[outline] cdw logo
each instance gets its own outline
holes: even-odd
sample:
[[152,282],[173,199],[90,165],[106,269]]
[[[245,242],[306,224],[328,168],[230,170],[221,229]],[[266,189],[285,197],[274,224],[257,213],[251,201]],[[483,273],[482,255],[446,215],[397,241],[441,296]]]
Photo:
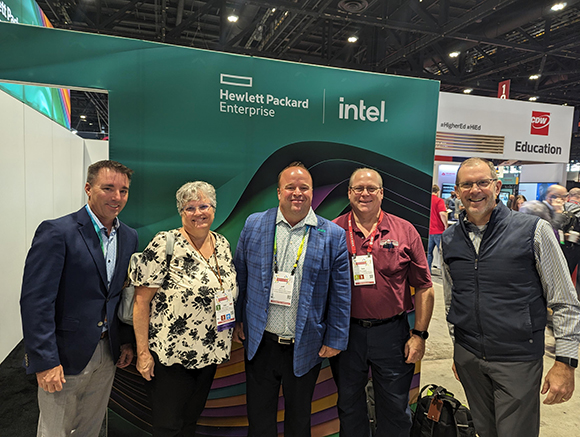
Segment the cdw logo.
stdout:
[[532,111],[531,126],[531,134],[538,135],[542,135],[546,136],[549,134],[550,114],[549,112]]

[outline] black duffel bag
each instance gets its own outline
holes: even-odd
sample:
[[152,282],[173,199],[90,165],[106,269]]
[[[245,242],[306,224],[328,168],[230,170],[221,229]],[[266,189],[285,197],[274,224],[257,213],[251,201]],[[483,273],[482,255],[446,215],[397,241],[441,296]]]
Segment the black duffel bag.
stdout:
[[454,398],[453,393],[449,392],[443,387],[430,384],[423,387],[419,395],[417,406],[414,416],[410,437],[475,437],[476,435],[471,414],[468,408],[462,405],[461,402]]

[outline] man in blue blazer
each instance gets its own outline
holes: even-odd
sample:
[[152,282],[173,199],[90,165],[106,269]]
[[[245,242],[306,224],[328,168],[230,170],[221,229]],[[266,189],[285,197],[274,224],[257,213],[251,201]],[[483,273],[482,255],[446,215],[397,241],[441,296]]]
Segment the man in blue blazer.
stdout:
[[88,196],[88,204],[76,212],[54,220],[45,221],[38,227],[26,260],[21,295],[21,310],[26,354],[24,362],[28,374],[36,374],[39,387],[38,394],[40,413],[37,435],[49,437],[74,434],[85,437],[98,436],[106,409],[115,372],[115,366],[126,367],[133,358],[131,327],[120,323],[116,311],[131,255],[137,250],[137,232],[122,223],[116,218],[126,204],[132,170],[116,161],[99,161],[89,167],[85,191]]
[[348,257],[344,231],[333,223],[315,214],[311,208],[312,196],[312,177],[302,163],[294,162],[278,175],[278,191],[279,207],[251,215],[247,220],[239,239],[234,260],[238,276],[239,296],[236,305],[236,326],[233,340],[244,343],[245,353],[247,403],[250,437],[274,437],[278,435],[277,414],[279,387],[283,386],[285,405],[284,436],[289,437],[302,437],[310,435],[311,402],[322,359],[336,355],[347,347],[350,315],[350,290]]

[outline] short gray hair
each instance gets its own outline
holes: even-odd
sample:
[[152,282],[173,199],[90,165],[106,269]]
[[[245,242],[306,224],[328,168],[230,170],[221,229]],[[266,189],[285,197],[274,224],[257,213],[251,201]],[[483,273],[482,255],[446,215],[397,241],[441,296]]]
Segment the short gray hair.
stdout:
[[519,208],[519,212],[526,214],[533,215],[537,216],[549,222],[551,221],[550,213],[548,208],[543,202],[535,200],[530,200],[532,201],[527,201],[522,204]]
[[209,201],[210,205],[215,209],[217,207],[216,192],[214,187],[209,183],[202,181],[196,181],[192,182],[188,182],[181,186],[176,193],[176,197],[178,213],[182,214],[185,204],[191,201],[199,201],[202,197],[206,197]]
[[481,158],[475,157],[471,157],[473,158],[469,158],[461,163],[457,171],[456,176],[455,185],[459,185],[459,180],[458,175],[460,170],[464,167],[468,166],[470,167],[478,165],[486,165],[490,170],[490,174],[492,179],[497,179],[497,172],[494,165],[491,161]]

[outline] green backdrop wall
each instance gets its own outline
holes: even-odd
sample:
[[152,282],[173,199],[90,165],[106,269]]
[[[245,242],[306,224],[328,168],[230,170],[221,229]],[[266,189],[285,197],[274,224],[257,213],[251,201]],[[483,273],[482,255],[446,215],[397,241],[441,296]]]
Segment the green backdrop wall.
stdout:
[[[138,230],[143,248],[157,231],[180,226],[175,204],[175,190],[188,180],[205,180],[216,186],[218,203],[214,227],[228,238],[234,248],[247,214],[276,205],[276,174],[292,160],[302,160],[312,172],[315,188],[313,206],[319,214],[333,219],[348,206],[346,192],[351,171],[364,165],[380,170],[385,182],[385,210],[410,220],[427,239],[439,82],[306,65],[192,49],[148,42],[5,23],[0,24],[0,80],[108,90],[110,118],[110,156],[135,169],[129,202],[121,219]],[[245,435],[243,356],[241,349],[236,349],[229,364],[220,367],[199,431],[205,435]],[[139,376],[133,371],[118,374],[111,408],[129,425],[148,430],[148,411]],[[313,435],[326,436],[336,433],[335,395],[329,369],[324,368],[313,403]],[[418,374],[413,389],[418,386]]]

